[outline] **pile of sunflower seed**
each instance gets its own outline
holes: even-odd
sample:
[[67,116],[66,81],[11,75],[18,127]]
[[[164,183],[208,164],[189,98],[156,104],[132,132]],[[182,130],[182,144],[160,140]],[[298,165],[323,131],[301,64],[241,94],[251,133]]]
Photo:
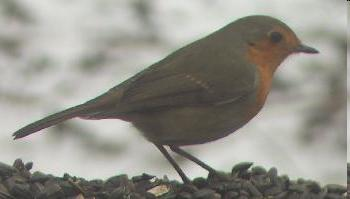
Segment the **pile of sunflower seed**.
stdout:
[[[162,179],[157,179],[153,176],[144,174],[130,178],[126,175],[113,176],[106,180],[87,180],[66,174],[62,177],[58,177],[38,171],[31,173],[33,163],[29,162],[25,164],[21,159],[17,159],[12,166],[0,162],[0,199],[110,199],[155,199],[155,198],[168,199],[256,199],[345,199],[346,187],[339,185],[327,185],[322,187],[316,182],[300,179],[295,181],[290,179],[285,175],[279,176],[275,167],[268,170],[258,166],[252,166],[252,163],[241,163],[233,167],[231,173],[222,173],[210,175],[206,178],[199,177],[194,179],[191,184],[183,184],[176,181],[170,181],[165,177]],[[349,175],[349,164],[348,166],[348,177]]]

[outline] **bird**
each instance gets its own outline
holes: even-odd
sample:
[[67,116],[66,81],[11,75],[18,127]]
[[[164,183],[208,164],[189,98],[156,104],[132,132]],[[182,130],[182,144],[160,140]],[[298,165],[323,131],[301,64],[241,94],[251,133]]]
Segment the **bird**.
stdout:
[[169,153],[169,150],[192,161],[213,174],[218,174],[216,170],[181,148],[185,146],[207,143],[227,136],[235,132],[250,121],[263,107],[271,87],[273,77],[277,68],[289,55],[298,53],[317,54],[318,50],[302,43],[293,30],[280,20],[270,16],[262,15],[251,15],[236,20],[216,31],[177,50],[128,79],[95,98],[73,107],[51,115],[30,124],[13,133],[14,139],[19,139],[41,130],[73,118],[80,118],[89,120],[112,119],[117,119],[129,122],[149,141],[154,144],[175,169],[184,183],[191,183],[191,181]]

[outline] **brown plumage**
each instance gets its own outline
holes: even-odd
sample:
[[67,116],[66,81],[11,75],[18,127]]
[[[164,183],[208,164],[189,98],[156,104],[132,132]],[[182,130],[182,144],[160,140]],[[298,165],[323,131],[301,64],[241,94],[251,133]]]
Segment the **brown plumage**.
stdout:
[[210,172],[216,172],[212,168],[180,149],[178,146],[204,143],[224,137],[240,128],[258,113],[263,106],[271,86],[273,74],[282,61],[291,54],[296,52],[317,53],[317,50],[302,44],[293,31],[283,22],[268,16],[248,16],[231,23],[219,30],[176,51],[170,55],[100,96],[83,104],[52,115],[31,124],[14,133],[14,139],[21,138],[45,128],[75,117],[86,119],[100,119],[113,118],[128,121],[141,131],[146,138],[157,146],[174,167],[185,182],[190,182],[186,176],[165,149],[163,145],[167,145],[175,152],[195,162]]

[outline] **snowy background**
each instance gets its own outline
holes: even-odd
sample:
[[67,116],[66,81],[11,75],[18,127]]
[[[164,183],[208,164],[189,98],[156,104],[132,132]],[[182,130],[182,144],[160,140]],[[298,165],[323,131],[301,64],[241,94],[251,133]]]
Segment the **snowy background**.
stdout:
[[[234,164],[244,161],[251,161],[268,168],[273,166],[277,167],[280,173],[287,174],[292,178],[304,177],[319,181],[324,184],[333,183],[346,184],[346,10],[345,1],[289,0],[284,1],[272,0],[267,3],[261,0],[243,1],[178,0],[174,1],[154,0],[145,1],[136,0],[0,0],[0,161],[10,164],[17,158],[34,162],[34,169],[61,176],[65,172],[90,179],[126,173],[130,176],[145,173],[179,179],[176,173],[152,144],[144,140],[136,130],[128,123],[116,120],[90,121],[75,119],[18,141],[12,141],[11,134],[18,128],[54,112],[86,101],[100,94],[180,47],[212,32],[232,21],[247,15],[262,14],[273,16],[280,19],[293,28],[303,42],[316,48],[322,53],[316,55],[293,55],[281,65],[276,74],[273,89],[262,112],[246,126],[228,137],[208,144],[185,147],[193,154],[216,169],[230,171]],[[176,157],[190,177],[203,176],[207,173],[194,164]]]

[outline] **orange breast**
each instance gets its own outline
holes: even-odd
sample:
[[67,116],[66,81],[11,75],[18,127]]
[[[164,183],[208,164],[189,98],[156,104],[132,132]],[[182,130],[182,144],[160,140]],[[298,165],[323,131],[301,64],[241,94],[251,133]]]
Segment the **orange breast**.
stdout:
[[257,66],[257,67],[259,74],[260,79],[259,84],[258,91],[257,89],[257,94],[256,99],[257,97],[256,103],[256,107],[259,111],[261,109],[264,104],[271,87],[272,78],[272,74],[271,73],[266,66]]
[[267,52],[270,52],[268,51],[263,52],[254,48],[250,48],[248,51],[248,57],[247,57],[249,61],[257,66],[257,68],[259,75],[259,81],[256,96],[256,100],[255,104],[249,112],[248,117],[249,120],[253,117],[260,111],[264,104],[271,87],[272,79],[273,74],[276,68],[279,64],[280,63],[276,63],[274,59],[272,58],[273,54]]

